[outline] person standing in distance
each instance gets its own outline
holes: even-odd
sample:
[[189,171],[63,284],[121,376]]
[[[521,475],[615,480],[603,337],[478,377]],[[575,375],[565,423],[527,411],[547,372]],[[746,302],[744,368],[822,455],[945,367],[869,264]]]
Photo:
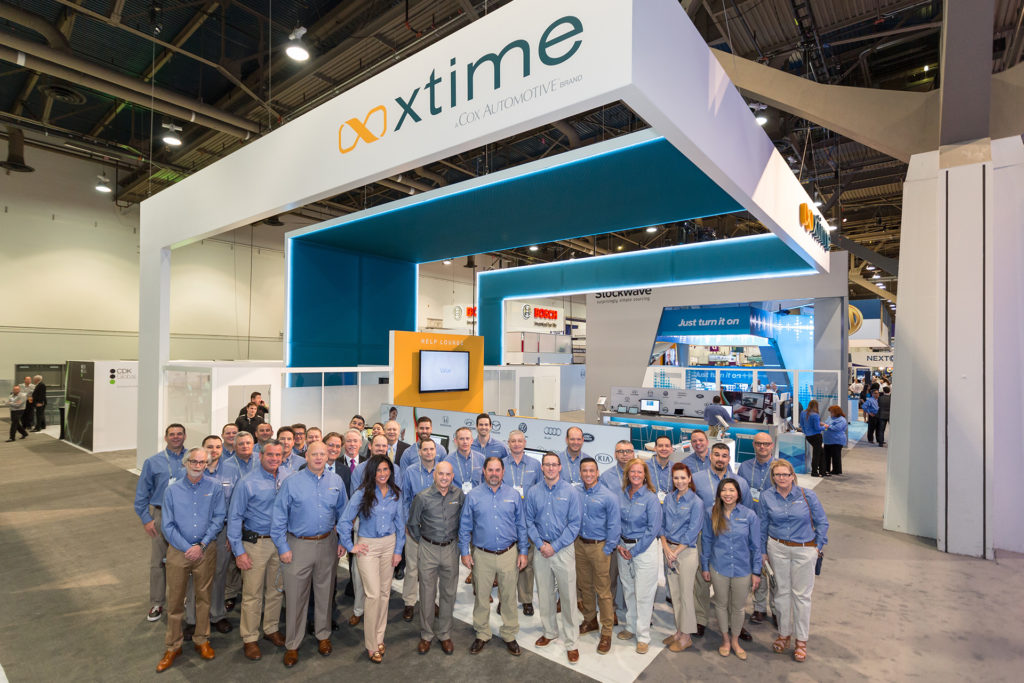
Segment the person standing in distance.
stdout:
[[22,439],[27,438],[28,433],[23,423],[23,417],[26,410],[27,402],[27,396],[23,393],[20,385],[15,385],[12,390],[9,396],[9,405],[11,425],[9,435],[7,442],[11,442],[15,441],[15,434],[20,433]]

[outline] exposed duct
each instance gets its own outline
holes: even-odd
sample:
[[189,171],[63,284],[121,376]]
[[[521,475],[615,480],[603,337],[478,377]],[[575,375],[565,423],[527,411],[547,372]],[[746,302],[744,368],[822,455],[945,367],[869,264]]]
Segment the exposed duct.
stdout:
[[422,177],[433,182],[439,186],[446,186],[448,183],[444,177],[425,168],[421,167],[416,169],[416,173]]
[[49,46],[63,53],[70,54],[71,50],[70,45],[65,35],[43,17],[0,1],[0,18],[6,19],[11,22],[28,28],[45,38]]
[[575,130],[565,121],[558,121],[553,124],[554,128],[563,134],[566,138],[570,149],[574,149],[580,146],[581,142],[579,137]]
[[7,127],[8,151],[7,159],[0,163],[0,167],[2,167],[10,172],[32,172],[36,170],[25,163],[24,150],[24,133],[20,128],[12,127]]

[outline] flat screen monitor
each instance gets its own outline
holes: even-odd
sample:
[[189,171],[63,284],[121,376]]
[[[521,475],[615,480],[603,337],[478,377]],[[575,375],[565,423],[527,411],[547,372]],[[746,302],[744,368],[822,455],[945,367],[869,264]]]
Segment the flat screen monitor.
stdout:
[[656,399],[641,399],[640,411],[646,413],[658,413],[660,410],[660,400]]
[[446,452],[450,452],[449,449],[449,436],[435,433],[431,433],[431,438],[445,448]]
[[630,414],[638,414],[639,410],[638,406],[630,406],[628,410],[629,415]]
[[419,393],[426,393],[458,391],[469,391],[469,351],[448,351],[420,350],[419,355],[420,366],[419,377]]
[[683,416],[684,414],[684,409],[682,408],[676,408],[673,413],[677,416]]
[[535,449],[525,448],[524,453],[532,457],[541,462],[543,457],[547,451]]
[[617,407],[616,412],[619,413],[626,413],[627,411],[627,406],[624,404],[619,404]]
[[759,409],[764,409],[764,395],[759,393],[746,393],[746,392],[741,395],[741,404],[745,407]]

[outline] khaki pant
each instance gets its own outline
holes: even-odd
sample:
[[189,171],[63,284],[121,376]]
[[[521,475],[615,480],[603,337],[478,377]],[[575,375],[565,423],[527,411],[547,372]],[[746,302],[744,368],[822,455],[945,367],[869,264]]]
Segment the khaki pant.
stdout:
[[402,593],[404,605],[408,607],[415,606],[419,598],[418,565],[418,547],[419,545],[411,535],[406,534],[405,559],[406,563],[404,573],[403,589]]
[[255,543],[243,542],[245,551],[252,563],[252,569],[241,572],[242,582],[242,592],[240,624],[240,632],[243,643],[257,642],[259,636],[260,621],[262,616],[264,633],[268,634],[278,632],[283,600],[283,581],[281,566],[276,548],[270,538],[264,538]]
[[676,630],[681,633],[691,634],[696,632],[696,619],[694,605],[694,586],[696,573],[699,569],[699,565],[697,549],[691,546],[684,549],[676,558],[675,570],[669,569],[666,562],[665,573],[666,579],[672,599]]
[[283,565],[286,613],[286,649],[297,650],[303,639],[311,589],[314,596],[314,633],[318,640],[330,639],[331,629],[330,616],[332,589],[331,583],[332,573],[331,565],[337,563],[337,534],[333,531],[321,540],[303,540],[289,533],[286,539],[292,552],[292,562]]
[[473,563],[473,581],[475,596],[473,615],[473,626],[478,639],[488,641],[492,636],[490,625],[490,598],[494,579],[497,578],[500,603],[508,607],[502,611],[503,624],[499,632],[501,639],[506,642],[514,641],[518,633],[518,609],[515,608],[518,577],[517,563],[518,549],[514,546],[499,556],[474,547],[471,551]]
[[[561,637],[567,651],[576,650],[579,634],[580,616],[577,606],[575,545],[568,545],[549,558],[545,558],[538,550],[534,559],[541,621],[544,636],[550,639]],[[559,596],[567,598],[563,601],[560,615],[556,612],[556,591]]]
[[241,573],[234,561],[230,561],[228,565],[225,587],[225,593],[226,599],[236,599],[240,597],[242,592]]
[[732,578],[721,575],[712,567],[710,572],[712,579],[711,583],[714,588],[714,604],[720,630],[724,635],[731,629],[733,636],[738,636],[743,628],[744,618],[744,607],[752,585],[751,575]]
[[610,578],[610,568],[617,565],[613,558],[603,552],[604,542],[588,544],[579,539],[575,540],[575,555],[578,597],[583,607],[582,619],[585,623],[597,618],[599,608],[601,628],[601,635],[608,636],[613,634],[614,610]]
[[[453,622],[453,613],[459,578],[459,558],[457,540],[446,546],[438,546],[425,541],[418,544],[418,565],[419,591],[421,607],[419,615],[421,638],[429,642],[436,636],[441,641],[450,639]],[[435,616],[430,608],[435,600],[436,594],[439,607],[436,629],[434,627]],[[407,545],[410,540],[407,536]]]
[[[649,643],[653,605],[658,585],[658,565],[661,559],[660,550],[653,541],[643,553],[633,554],[633,560],[626,560],[620,555],[618,559],[620,579],[627,608],[626,626],[629,631],[635,634],[638,643]],[[636,544],[622,543],[623,546],[632,551]]]
[[531,541],[529,544],[527,567],[519,573],[517,584],[518,592],[518,599],[520,603],[534,603],[534,597],[535,574],[534,565],[535,545]]
[[[710,590],[711,584],[703,579],[700,567],[699,562],[695,572],[694,587],[694,607],[696,623],[703,626],[707,626],[710,612]],[[698,538],[696,546],[698,557],[702,551],[702,533]]]
[[816,547],[790,547],[769,538],[767,545],[767,553],[777,582],[776,601],[777,610],[772,610],[778,619],[780,636],[789,636],[795,632],[796,640],[808,641],[811,606],[811,598],[815,576],[814,572],[817,556]]
[[770,582],[766,580],[762,580],[753,594],[753,610],[768,613],[770,603],[770,613],[777,616],[776,607],[775,593],[770,591]]
[[165,645],[167,650],[176,650],[181,647],[183,640],[183,623],[185,615],[185,602],[190,576],[196,588],[196,610],[197,622],[192,641],[198,645],[208,641],[210,628],[210,591],[217,559],[217,549],[215,544],[210,544],[199,559],[193,562],[185,558],[185,553],[170,545],[167,550],[166,573],[167,579],[166,592],[169,609]]
[[[226,526],[221,529],[214,543],[218,549],[218,553],[213,582],[211,587],[210,602],[210,621],[214,623],[226,618],[226,610],[224,604],[228,565],[233,563],[234,557],[227,543]],[[186,623],[191,624],[196,623],[194,584],[190,581],[188,589],[188,599],[186,603]]]
[[168,544],[163,535],[162,528],[162,510],[150,504],[149,511],[155,523],[156,535],[151,540],[150,575],[150,601],[152,605],[164,605],[166,600],[166,588],[165,559],[167,552]]
[[[348,557],[350,578],[352,582],[353,588],[354,600],[353,615],[361,617],[364,613],[365,609],[365,596],[356,556],[349,554]],[[358,537],[359,520],[358,515],[354,521],[354,538]]]
[[396,541],[395,534],[381,538],[357,537],[356,544],[366,544],[369,550],[357,558],[365,599],[364,632],[364,646],[368,652],[377,651],[379,645],[384,643],[384,639],[393,574],[392,559],[395,551]]

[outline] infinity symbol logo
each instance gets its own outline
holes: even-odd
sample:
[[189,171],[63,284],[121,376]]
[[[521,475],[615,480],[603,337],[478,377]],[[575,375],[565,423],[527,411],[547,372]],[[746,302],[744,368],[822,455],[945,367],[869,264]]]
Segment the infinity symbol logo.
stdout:
[[[371,143],[376,141],[385,135],[387,130],[387,110],[383,104],[370,110],[362,121],[357,118],[353,118],[348,120],[339,127],[338,138],[339,150],[341,154],[345,154],[353,150],[361,140],[367,143]],[[380,134],[374,134],[368,127],[370,120],[376,112],[381,112],[382,116],[382,124]],[[351,145],[345,146],[342,137],[343,132],[346,126],[350,127],[354,132],[356,136]]]

